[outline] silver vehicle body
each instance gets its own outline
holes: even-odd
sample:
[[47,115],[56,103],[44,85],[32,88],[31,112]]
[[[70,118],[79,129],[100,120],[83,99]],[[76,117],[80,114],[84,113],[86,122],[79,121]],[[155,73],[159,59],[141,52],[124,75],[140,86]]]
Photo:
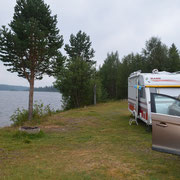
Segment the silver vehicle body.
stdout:
[[148,125],[152,125],[151,110],[151,93],[163,94],[175,97],[178,97],[180,94],[180,74],[178,73],[171,73],[163,71],[161,72],[157,72],[159,71],[154,69],[152,73],[141,73],[141,71],[138,71],[131,74],[128,79],[128,108],[131,113],[135,116],[143,121]]

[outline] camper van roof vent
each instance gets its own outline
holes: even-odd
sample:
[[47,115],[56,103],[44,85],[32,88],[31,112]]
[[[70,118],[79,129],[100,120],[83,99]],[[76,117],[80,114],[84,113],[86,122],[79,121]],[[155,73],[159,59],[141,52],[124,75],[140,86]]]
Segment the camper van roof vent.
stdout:
[[172,74],[172,73],[165,71],[158,71],[158,69],[153,69],[152,74]]
[[141,70],[139,70],[130,74],[130,78],[132,76],[138,76],[141,72]]
[[158,74],[159,70],[158,72],[158,69],[153,69],[152,72],[154,74]]

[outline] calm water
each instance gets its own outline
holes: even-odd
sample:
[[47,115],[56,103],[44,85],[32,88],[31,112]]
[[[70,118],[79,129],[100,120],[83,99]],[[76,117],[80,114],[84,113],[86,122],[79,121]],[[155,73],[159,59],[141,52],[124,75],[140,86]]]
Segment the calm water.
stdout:
[[[8,126],[11,124],[10,119],[10,117],[19,106],[20,109],[24,108],[27,109],[28,107],[28,102],[29,92],[25,91],[0,91],[0,127]],[[54,110],[61,109],[62,102],[61,101],[61,94],[57,92],[34,92],[34,100],[40,102],[40,101],[45,105],[51,104],[50,105],[50,107],[56,109]]]

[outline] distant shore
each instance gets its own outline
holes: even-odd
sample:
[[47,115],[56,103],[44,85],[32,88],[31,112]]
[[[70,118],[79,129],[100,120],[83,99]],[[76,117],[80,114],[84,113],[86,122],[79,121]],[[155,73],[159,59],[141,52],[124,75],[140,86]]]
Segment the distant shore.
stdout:
[[[29,91],[29,87],[25,86],[18,86],[12,85],[0,84],[0,91]],[[46,86],[44,87],[35,87],[34,90],[36,92],[59,92],[57,89],[52,86]]]

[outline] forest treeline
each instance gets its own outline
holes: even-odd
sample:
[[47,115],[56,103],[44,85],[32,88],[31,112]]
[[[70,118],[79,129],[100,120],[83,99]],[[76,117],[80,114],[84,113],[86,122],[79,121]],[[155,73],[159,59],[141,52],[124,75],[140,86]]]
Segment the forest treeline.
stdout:
[[180,55],[178,50],[174,43],[169,47],[161,42],[160,38],[153,37],[149,39],[149,40],[145,42],[145,47],[141,49],[141,53],[131,53],[127,55],[120,59],[117,51],[107,54],[107,58],[105,59],[104,64],[100,67],[98,71],[98,75],[101,80],[102,86],[107,94],[107,99],[123,99],[127,98],[128,77],[131,73],[135,71],[140,70],[145,73],[152,72],[153,69],[157,69],[161,71],[175,72],[180,70]]
[[93,104],[94,89],[96,86],[96,94],[97,102],[110,100],[127,99],[128,77],[132,72],[139,70],[143,72],[152,72],[153,69],[157,69],[160,71],[165,71],[174,72],[179,71],[180,67],[180,55],[178,50],[174,43],[169,47],[161,42],[160,38],[156,37],[151,38],[145,42],[145,47],[141,49],[141,53],[131,53],[125,56],[121,60],[119,57],[118,51],[114,52],[108,53],[106,58],[101,66],[97,70],[95,67],[95,62],[92,60],[94,56],[94,51],[91,47],[90,37],[80,31],[76,35],[71,35],[70,40],[70,45],[65,45],[65,50],[69,56],[65,58],[66,62],[58,76],[56,76],[57,79],[55,83],[55,87],[60,90],[62,94],[65,107],[68,108],[80,107],[86,105]]
[[41,92],[58,92],[58,90],[52,86],[47,86],[43,87],[36,87],[35,86],[34,91]]

